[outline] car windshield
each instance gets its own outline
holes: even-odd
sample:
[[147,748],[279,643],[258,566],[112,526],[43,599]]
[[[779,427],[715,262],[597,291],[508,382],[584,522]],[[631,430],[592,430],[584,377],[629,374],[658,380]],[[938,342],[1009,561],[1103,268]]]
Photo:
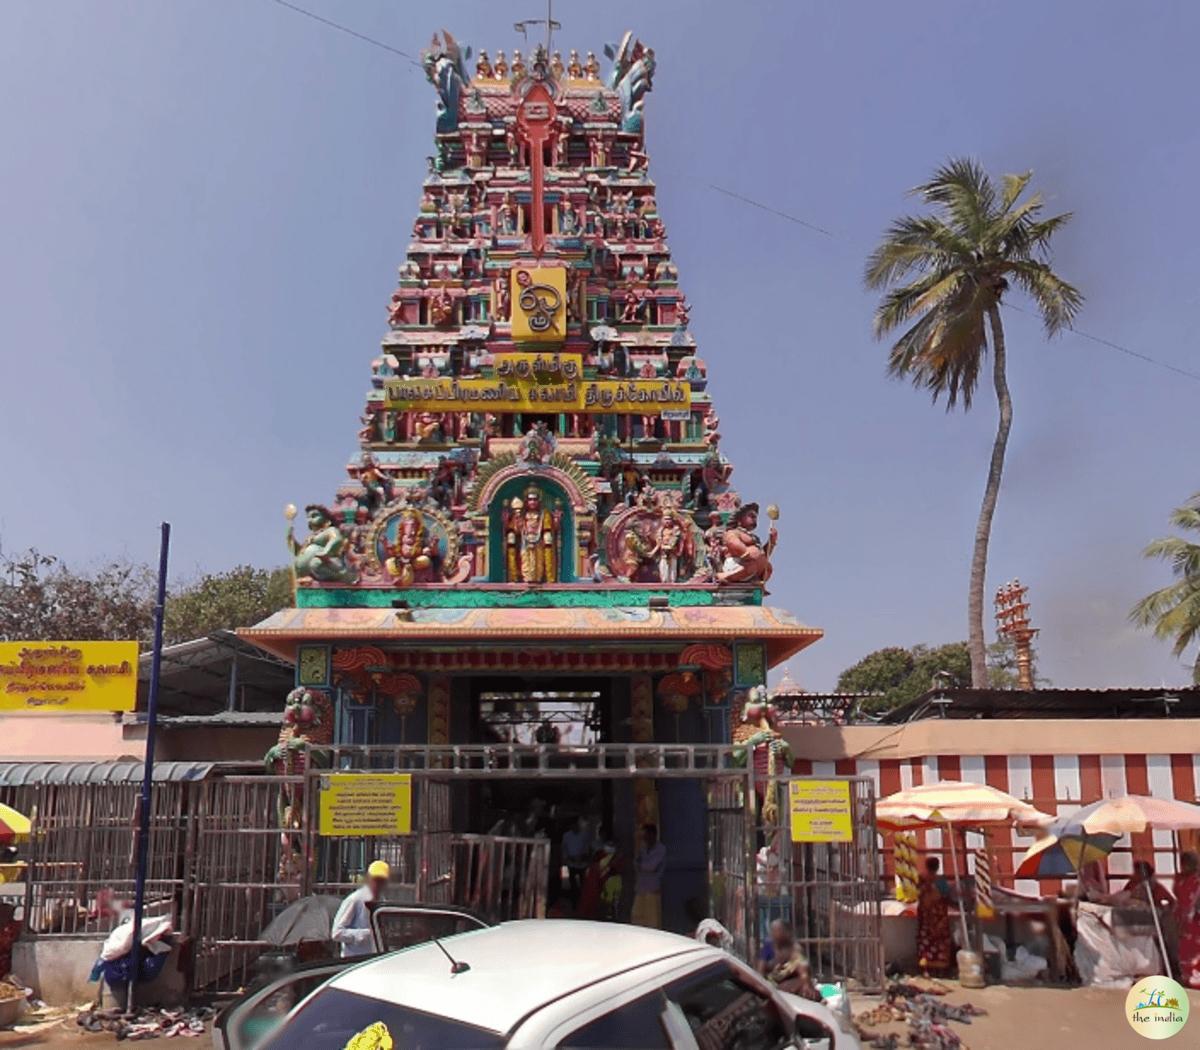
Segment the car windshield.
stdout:
[[487,1050],[504,1046],[501,1034],[335,988],[328,988],[318,992],[280,1028],[273,1033],[263,1050],[378,1050],[385,1047],[397,1050]]

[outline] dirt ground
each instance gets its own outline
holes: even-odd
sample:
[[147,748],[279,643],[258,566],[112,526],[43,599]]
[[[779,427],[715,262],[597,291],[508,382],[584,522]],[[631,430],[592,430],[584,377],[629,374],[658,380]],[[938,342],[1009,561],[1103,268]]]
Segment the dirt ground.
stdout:
[[[945,982],[952,990],[945,1000],[955,1004],[970,1003],[987,1011],[987,1016],[974,1018],[969,1025],[953,1022],[949,1026],[959,1034],[968,1050],[1071,1050],[1086,1047],[1098,1050],[1144,1050],[1152,1043],[1131,1030],[1124,1015],[1125,990],[1066,987],[1018,987],[995,985],[979,990],[963,990],[953,980]],[[1200,990],[1189,992],[1190,1019],[1178,1038],[1164,1042],[1163,1046],[1200,1047]],[[881,1033],[901,1033],[900,1045],[905,1047],[907,1029],[901,1022],[872,1029]],[[856,1015],[875,1005],[878,1001],[860,997],[853,1001]]]
[[[946,1000],[956,1004],[969,1002],[988,1011],[987,1016],[975,1018],[969,1026],[955,1022],[950,1024],[970,1050],[1071,1050],[1077,1046],[1109,1050],[1144,1050],[1149,1043],[1129,1028],[1124,1016],[1124,990],[993,986],[980,990],[961,990],[955,982],[946,982],[952,989]],[[62,1022],[0,1032],[0,1048],[100,1047],[117,1045],[115,1038],[109,1033],[91,1034],[80,1031],[71,1017]],[[1189,992],[1191,1016],[1179,1038],[1163,1045],[1200,1046],[1200,992]],[[134,1045],[155,1048],[211,1047],[209,1035],[193,1039],[159,1039],[139,1041]],[[881,1033],[901,1033],[901,1046],[906,1046],[906,1028],[900,1023],[874,1028]],[[854,999],[854,1014],[860,1014],[878,1002],[860,995]]]

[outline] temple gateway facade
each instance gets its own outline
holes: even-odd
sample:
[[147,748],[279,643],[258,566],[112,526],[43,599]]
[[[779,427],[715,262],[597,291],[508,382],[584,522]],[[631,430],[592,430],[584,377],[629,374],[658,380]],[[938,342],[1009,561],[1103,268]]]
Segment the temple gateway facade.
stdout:
[[[287,530],[295,577],[295,604],[240,635],[296,666],[283,737],[268,759],[275,774],[293,776],[305,761],[336,768],[443,770],[447,793],[439,802],[417,782],[417,824],[424,832],[519,838],[536,830],[550,841],[549,907],[556,905],[559,835],[580,816],[629,857],[641,824],[656,823],[668,851],[663,923],[682,930],[714,895],[710,766],[748,758],[783,775],[790,769],[760,697],[768,669],[819,639],[822,632],[764,603],[776,538],[776,508],[745,501],[734,488],[707,368],[689,328],[689,308],[670,252],[644,145],[644,104],[655,74],[655,52],[627,35],[602,64],[593,53],[476,54],[444,32],[422,58],[437,98],[435,142],[380,350],[370,364],[370,384],[346,481],[327,498],[287,512],[308,527]],[[337,862],[345,880],[381,845],[362,841]],[[743,837],[734,852],[758,848]]]

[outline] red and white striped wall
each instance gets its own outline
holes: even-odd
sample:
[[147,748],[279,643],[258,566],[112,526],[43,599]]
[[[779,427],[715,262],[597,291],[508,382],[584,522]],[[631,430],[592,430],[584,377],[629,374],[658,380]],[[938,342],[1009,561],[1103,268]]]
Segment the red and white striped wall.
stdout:
[[[915,785],[942,780],[961,780],[988,784],[1033,804],[1042,811],[1063,816],[1102,798],[1130,794],[1196,801],[1200,782],[1200,755],[1189,753],[1170,754],[1082,755],[944,755],[895,759],[841,759],[834,761],[795,760],[793,772],[812,776],[863,775],[874,780],[878,798]],[[1108,869],[1116,889],[1130,875],[1134,859],[1148,859],[1167,883],[1176,870],[1177,844],[1171,832],[1154,831],[1124,838],[1110,857]],[[996,884],[1028,893],[1057,893],[1062,879],[1012,880],[1013,867],[1034,839],[1004,830],[992,833]],[[942,856],[943,871],[953,871],[949,845],[941,831],[931,830],[918,837],[918,846],[926,853]],[[891,875],[890,840],[885,836],[884,864],[887,876]],[[977,835],[971,835],[971,845],[982,843]],[[973,860],[967,860],[965,870],[973,870]]]

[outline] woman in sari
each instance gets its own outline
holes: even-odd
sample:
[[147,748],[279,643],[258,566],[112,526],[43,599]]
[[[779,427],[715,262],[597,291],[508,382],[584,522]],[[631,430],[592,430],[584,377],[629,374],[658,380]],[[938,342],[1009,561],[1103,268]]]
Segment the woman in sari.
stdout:
[[937,857],[928,857],[925,863],[925,872],[918,878],[917,925],[917,952],[920,967],[925,974],[945,974],[950,968],[953,950],[950,916],[951,887],[945,878],[939,874],[940,863]]
[[1183,852],[1180,857],[1180,871],[1174,882],[1175,896],[1175,913],[1179,942],[1178,958],[1181,983],[1190,988],[1200,988],[1200,862],[1194,852]]

